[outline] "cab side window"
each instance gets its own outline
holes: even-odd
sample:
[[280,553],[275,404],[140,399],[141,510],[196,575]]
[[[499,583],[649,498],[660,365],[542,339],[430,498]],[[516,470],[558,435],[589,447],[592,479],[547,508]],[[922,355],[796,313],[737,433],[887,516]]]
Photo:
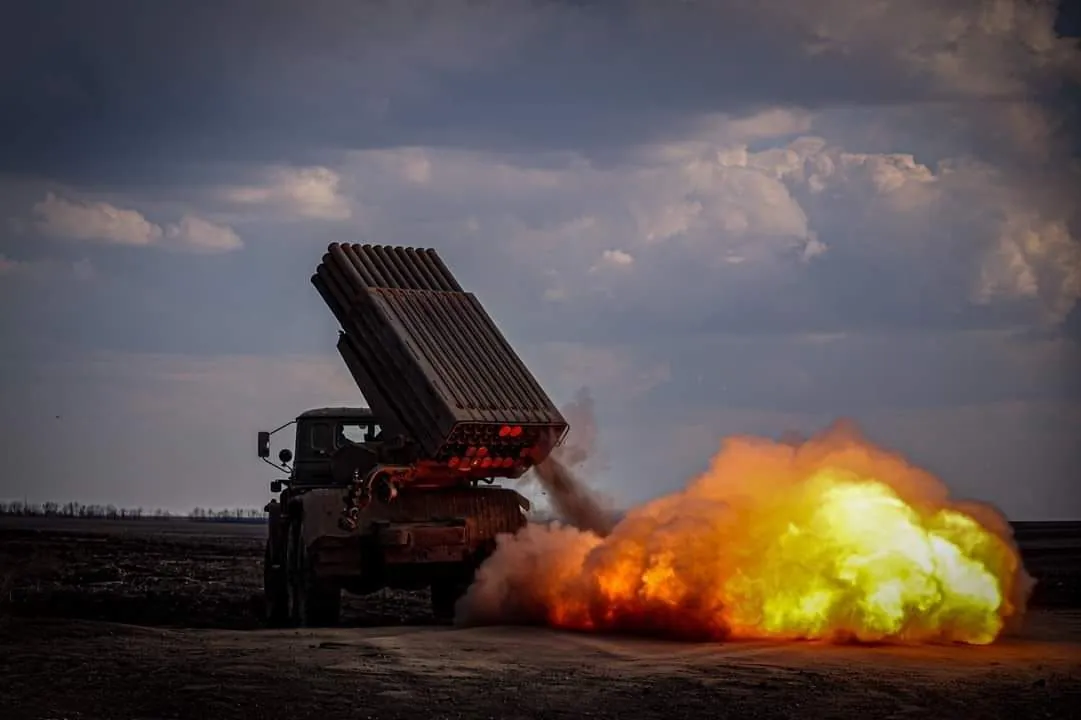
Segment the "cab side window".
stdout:
[[334,440],[331,426],[327,423],[316,423],[312,425],[310,433],[310,441],[311,447],[314,453],[320,455],[328,455],[332,453],[334,449]]

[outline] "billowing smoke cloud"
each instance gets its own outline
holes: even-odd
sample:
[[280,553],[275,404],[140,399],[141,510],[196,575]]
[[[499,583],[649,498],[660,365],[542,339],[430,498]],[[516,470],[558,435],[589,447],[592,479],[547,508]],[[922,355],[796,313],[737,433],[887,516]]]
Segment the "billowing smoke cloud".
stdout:
[[[571,629],[648,632],[700,639],[739,637],[919,642],[941,640],[982,644],[994,641],[1022,615],[1031,586],[1005,518],[991,506],[953,500],[940,479],[864,439],[852,423],[841,422],[802,443],[741,436],[725,440],[709,469],[680,491],[635,508],[613,527],[589,528],[590,514],[574,517],[576,528],[558,523],[529,526],[515,536],[504,536],[459,606],[460,623],[536,623]],[[574,480],[556,473],[542,480],[564,490],[569,517],[580,511]]]

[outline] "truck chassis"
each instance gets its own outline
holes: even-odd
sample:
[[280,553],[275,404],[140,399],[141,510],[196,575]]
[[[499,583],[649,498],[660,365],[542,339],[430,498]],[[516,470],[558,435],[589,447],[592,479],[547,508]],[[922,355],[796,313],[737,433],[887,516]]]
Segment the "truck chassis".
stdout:
[[314,627],[336,624],[340,619],[342,591],[364,596],[384,588],[411,590],[430,588],[432,613],[439,622],[453,620],[456,602],[469,586],[478,567],[494,551],[498,535],[517,532],[526,522],[527,501],[516,491],[499,487],[462,487],[403,491],[389,503],[374,501],[360,513],[356,529],[345,529],[337,521],[344,493],[340,488],[314,488],[285,493],[267,506],[269,520],[264,562],[264,590],[267,620],[274,626]]

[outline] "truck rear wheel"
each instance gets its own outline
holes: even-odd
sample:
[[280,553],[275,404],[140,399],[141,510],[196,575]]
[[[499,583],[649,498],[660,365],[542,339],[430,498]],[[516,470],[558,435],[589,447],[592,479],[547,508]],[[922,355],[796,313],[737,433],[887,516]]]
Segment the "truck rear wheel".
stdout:
[[303,540],[303,520],[292,524],[289,533],[286,564],[288,568],[288,601],[290,621],[294,626],[307,627],[334,626],[339,622],[341,602],[341,588],[331,581],[317,577],[311,564],[311,557]]
[[[428,516],[439,515],[473,518],[473,527],[482,540],[471,555],[452,576],[433,579],[431,586],[431,611],[437,622],[444,623],[454,622],[456,604],[471,585],[478,569],[495,550],[498,536],[504,534],[513,534],[527,523],[519,504],[519,495],[514,491],[500,489],[473,489],[469,491],[429,495]],[[438,507],[433,513],[432,506]]]
[[431,584],[431,607],[433,615],[437,622],[444,623],[452,623],[455,616],[455,610],[457,602],[466,592],[471,583],[459,580],[441,580]]
[[479,568],[495,549],[495,543],[494,539],[482,544],[467,563],[462,567],[462,571],[457,577],[441,578],[433,582],[431,586],[431,607],[433,615],[438,622],[445,623],[453,622],[457,603],[465,595],[475,578],[476,573]]

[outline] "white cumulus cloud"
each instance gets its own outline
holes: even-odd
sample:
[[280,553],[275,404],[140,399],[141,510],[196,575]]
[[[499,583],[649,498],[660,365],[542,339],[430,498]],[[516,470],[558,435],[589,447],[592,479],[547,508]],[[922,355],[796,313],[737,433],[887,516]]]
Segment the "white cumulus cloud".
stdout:
[[608,268],[612,269],[627,268],[631,267],[635,261],[634,256],[622,250],[616,249],[606,249],[601,254],[597,262],[590,268],[590,272],[597,272]]
[[35,204],[32,210],[37,219],[36,228],[45,235],[70,240],[133,247],[169,247],[190,252],[216,253],[234,251],[244,246],[241,238],[230,228],[191,214],[184,215],[178,222],[162,225],[152,222],[137,210],[123,209],[106,202],[68,200],[48,191],[45,199]]
[[[257,184],[229,187],[222,189],[222,197],[228,201],[241,204],[282,207],[297,215],[304,217],[333,220],[344,220],[352,217],[352,207],[340,188],[341,178],[338,173],[324,166],[298,168],[286,167],[273,167],[263,172],[263,181]],[[415,176],[423,174],[423,170],[415,167],[411,170]]]
[[241,238],[232,228],[223,225],[219,225],[193,215],[185,215],[180,219],[179,223],[167,226],[166,235],[170,241],[195,251],[209,253],[216,253],[227,252],[240,249],[243,245]]
[[1007,216],[995,243],[989,246],[983,258],[972,293],[977,302],[988,303],[997,298],[1022,299],[1030,298],[1040,300],[1056,318],[1064,318],[1081,294],[1081,243],[1071,235],[1065,223],[1060,220],[1047,220],[1031,213],[1018,212]]
[[[630,149],[620,161],[601,165],[576,152],[525,156],[432,147],[351,152],[339,171],[378,211],[370,215],[375,234],[442,246],[453,240],[535,271],[534,297],[569,302],[598,293],[629,308],[639,301],[654,307],[725,307],[732,296],[744,301],[752,290],[763,304],[784,285],[811,283],[809,266],[835,268],[834,279],[849,274],[846,285],[868,284],[869,302],[925,305],[928,289],[946,314],[966,305],[1023,301],[1041,309],[1043,321],[1057,322],[1081,296],[1078,239],[1069,233],[1071,206],[1064,195],[1034,196],[1022,178],[964,155],[925,160],[899,146],[871,150],[858,140],[849,145],[845,126],[816,115],[776,108],[745,116],[714,117],[681,136]],[[697,280],[672,284],[681,267],[691,272]],[[635,267],[633,283],[627,273],[598,271]],[[814,292],[827,298],[835,288],[824,287]]]
[[49,192],[45,199],[34,205],[33,212],[38,217],[37,228],[47,235],[82,241],[93,241],[126,246],[150,246],[161,240],[163,232],[161,227],[149,221],[139,212],[132,210],[125,210],[103,202],[84,202],[70,201]]

